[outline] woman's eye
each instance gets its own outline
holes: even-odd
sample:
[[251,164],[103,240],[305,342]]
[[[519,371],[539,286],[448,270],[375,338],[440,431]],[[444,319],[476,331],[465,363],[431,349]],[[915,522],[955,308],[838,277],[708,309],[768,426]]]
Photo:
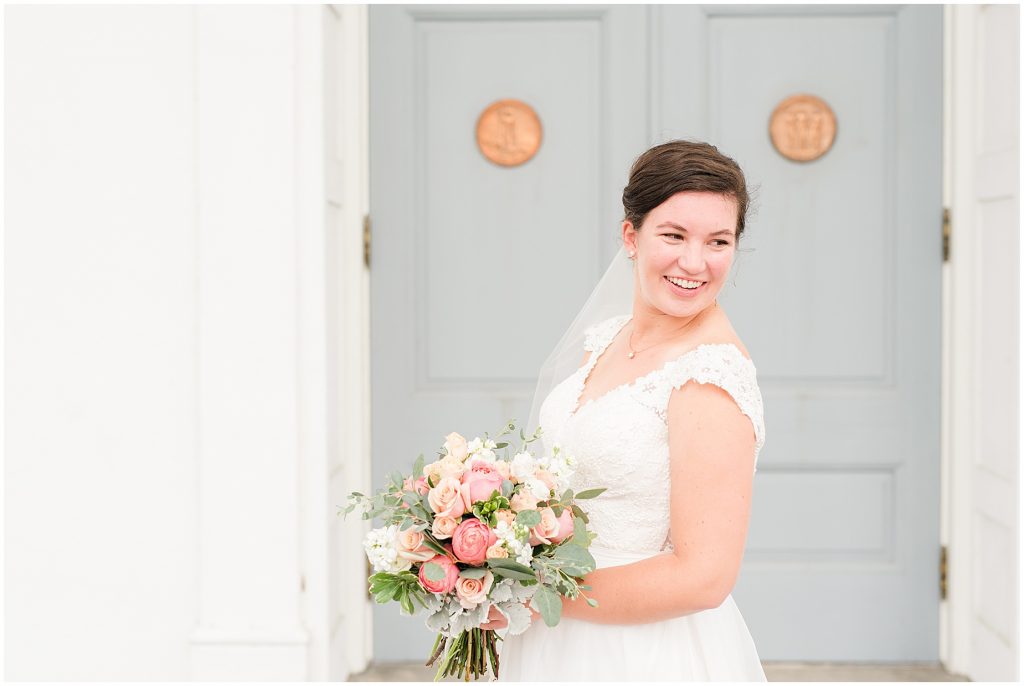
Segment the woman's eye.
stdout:
[[723,245],[729,245],[729,242],[724,240],[717,240],[716,243]]

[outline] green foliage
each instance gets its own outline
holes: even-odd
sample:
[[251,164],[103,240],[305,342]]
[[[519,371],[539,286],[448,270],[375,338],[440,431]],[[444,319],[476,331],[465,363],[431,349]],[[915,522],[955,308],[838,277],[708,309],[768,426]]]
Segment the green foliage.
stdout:
[[562,608],[562,600],[560,595],[546,586],[541,586],[537,591],[533,597],[538,608],[546,625],[550,627],[556,626],[560,620]]
[[516,518],[516,523],[531,528],[540,523],[541,519],[540,513],[536,510],[524,510],[519,512]]

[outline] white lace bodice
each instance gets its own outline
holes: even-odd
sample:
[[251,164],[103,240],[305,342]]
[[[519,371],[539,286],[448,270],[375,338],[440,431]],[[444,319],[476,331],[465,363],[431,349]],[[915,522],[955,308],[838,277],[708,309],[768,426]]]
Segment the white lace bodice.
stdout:
[[670,485],[667,410],[671,390],[691,380],[716,385],[726,390],[752,422],[755,434],[754,469],[765,438],[762,400],[753,363],[732,344],[702,344],[649,373],[585,402],[574,413],[586,380],[597,361],[631,316],[623,315],[603,321],[587,330],[584,348],[592,352],[586,364],[554,388],[542,404],[539,418],[546,452],[556,442],[579,462],[569,485],[575,492],[604,486],[607,490],[595,499],[580,502],[590,518],[589,528],[598,534],[593,545],[614,549],[655,553],[672,548],[669,536],[669,507]]

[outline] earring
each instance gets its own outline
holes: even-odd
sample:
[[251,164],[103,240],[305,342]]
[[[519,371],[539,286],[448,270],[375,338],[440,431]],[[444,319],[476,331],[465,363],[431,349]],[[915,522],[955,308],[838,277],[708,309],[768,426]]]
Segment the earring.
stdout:
[[631,251],[628,254],[631,259],[635,256],[635,252]]

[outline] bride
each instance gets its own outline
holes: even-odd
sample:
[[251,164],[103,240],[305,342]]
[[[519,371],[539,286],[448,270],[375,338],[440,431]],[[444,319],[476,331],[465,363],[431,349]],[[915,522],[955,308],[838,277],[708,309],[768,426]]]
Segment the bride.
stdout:
[[[727,278],[743,233],[749,200],[744,175],[736,163],[710,144],[678,140],[656,146],[635,159],[623,197],[622,248],[542,371],[528,428],[541,424],[545,451],[556,443],[578,461],[570,486],[576,493],[589,488],[607,488],[599,497],[581,503],[591,519],[588,528],[597,535],[589,548],[598,566],[582,582],[592,588],[575,600],[564,598],[560,623],[548,627],[532,606],[533,623],[525,632],[499,640],[500,681],[639,680],[766,681],[755,646],[731,593],[741,566],[750,513],[753,475],[765,435],[762,402],[753,362],[716,299]],[[493,605],[485,629],[507,630],[507,618]]]

